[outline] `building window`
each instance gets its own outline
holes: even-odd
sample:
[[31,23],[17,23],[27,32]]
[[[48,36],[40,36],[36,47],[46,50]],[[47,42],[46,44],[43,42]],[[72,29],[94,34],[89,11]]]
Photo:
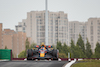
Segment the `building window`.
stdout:
[[98,29],[98,32],[100,32],[100,29]]
[[100,36],[97,37],[100,38]]
[[22,27],[22,25],[17,26],[20,27]]
[[53,22],[51,22],[51,25],[53,25]]
[[30,15],[30,18],[32,18],[32,15]]
[[93,26],[91,26],[91,29],[93,29]]
[[64,18],[67,19],[67,17]]
[[97,40],[100,41],[100,39]]
[[100,22],[98,22],[98,25],[100,25]]
[[50,21],[53,22],[53,20]]
[[97,20],[98,23],[100,20]]
[[25,22],[24,25],[25,27]]
[[93,25],[93,21],[91,21],[91,25]]
[[18,27],[16,25],[16,31],[18,31]]
[[93,41],[92,37],[91,40],[92,41]]
[[93,35],[93,32],[91,32],[91,35]]
[[55,20],[55,22],[58,22],[58,20]]
[[100,26],[97,27],[100,28]]
[[92,42],[91,45],[92,49],[94,46]]
[[23,27],[23,30],[25,30],[25,27]]
[[97,34],[100,35],[100,33]]

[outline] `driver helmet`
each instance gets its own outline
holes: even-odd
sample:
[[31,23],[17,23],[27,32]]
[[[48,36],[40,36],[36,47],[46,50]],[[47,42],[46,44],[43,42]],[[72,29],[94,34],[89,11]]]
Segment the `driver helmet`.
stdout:
[[44,42],[43,44],[42,42],[41,47],[45,47]]

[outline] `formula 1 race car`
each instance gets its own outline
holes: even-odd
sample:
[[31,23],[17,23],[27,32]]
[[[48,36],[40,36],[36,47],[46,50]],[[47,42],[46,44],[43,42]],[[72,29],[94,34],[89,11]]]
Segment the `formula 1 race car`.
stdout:
[[37,60],[45,59],[50,60],[48,59],[54,60],[58,60],[59,50],[51,48],[53,47],[51,46],[45,46],[43,43],[41,46],[37,45],[38,46],[34,46],[38,49],[28,49],[27,52],[27,60],[32,60],[39,59]]

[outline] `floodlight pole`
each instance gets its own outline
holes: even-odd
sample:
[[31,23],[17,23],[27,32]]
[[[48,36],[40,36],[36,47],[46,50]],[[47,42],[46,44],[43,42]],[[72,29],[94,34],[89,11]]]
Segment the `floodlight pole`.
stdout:
[[47,0],[45,0],[45,45],[48,45],[48,7],[47,9],[48,5],[47,2],[49,1]]

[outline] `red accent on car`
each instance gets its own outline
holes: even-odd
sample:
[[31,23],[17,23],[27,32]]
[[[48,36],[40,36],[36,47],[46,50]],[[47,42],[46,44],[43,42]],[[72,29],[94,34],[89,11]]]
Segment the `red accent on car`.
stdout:
[[39,48],[38,44],[36,47]]
[[50,44],[48,47],[49,48],[51,48]]
[[44,52],[47,53],[47,51]]
[[32,51],[32,55],[33,57],[33,53]]

